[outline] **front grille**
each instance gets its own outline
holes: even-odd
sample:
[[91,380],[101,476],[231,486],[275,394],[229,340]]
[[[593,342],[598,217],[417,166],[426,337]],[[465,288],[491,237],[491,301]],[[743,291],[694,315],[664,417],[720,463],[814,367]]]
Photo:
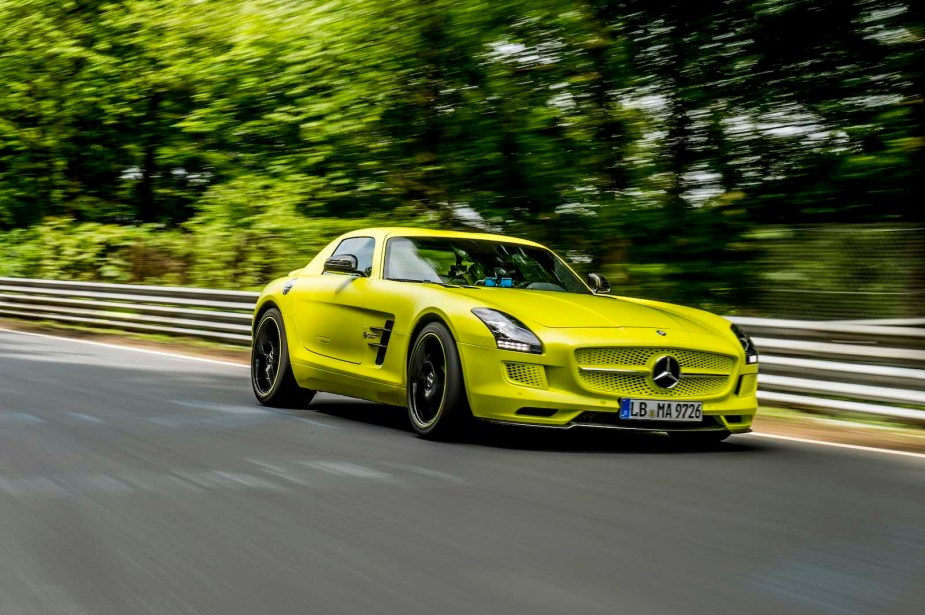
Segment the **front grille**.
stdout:
[[757,390],[757,374],[749,374],[741,376],[738,393],[739,396],[749,396],[755,394]]
[[[729,375],[735,370],[735,357],[710,352],[656,347],[610,347],[606,348],[583,348],[575,350],[575,357],[579,367],[578,380],[583,387],[591,392],[630,397],[687,398],[694,399],[720,395],[729,388]],[[681,366],[682,378],[676,386],[670,389],[664,389],[654,384],[651,377],[651,369],[656,360],[663,356],[673,356]],[[616,371],[581,371],[582,367],[612,369]],[[620,373],[620,370],[641,370],[645,373]],[[701,370],[709,375],[684,375]]]
[[667,430],[671,431],[718,428],[723,426],[712,416],[704,416],[701,422],[650,421],[628,420],[622,420],[617,412],[605,412],[587,411],[582,413],[571,422],[579,424],[623,427],[641,429],[649,429],[658,431]]
[[735,366],[735,359],[731,356],[707,352],[664,348],[614,347],[610,348],[583,348],[575,351],[575,359],[580,366],[647,367],[659,357],[669,355],[677,359],[682,370],[708,370],[724,373],[731,373]]
[[683,398],[705,397],[720,394],[726,389],[728,378],[683,376],[676,386],[670,389],[664,389],[653,384],[649,375],[639,374],[625,374],[601,372],[579,372],[579,380],[581,385],[592,391],[629,397],[637,396],[642,397]]
[[503,364],[507,379],[513,383],[523,386],[543,389],[547,388],[547,384],[544,366],[535,364],[511,362],[506,362]]

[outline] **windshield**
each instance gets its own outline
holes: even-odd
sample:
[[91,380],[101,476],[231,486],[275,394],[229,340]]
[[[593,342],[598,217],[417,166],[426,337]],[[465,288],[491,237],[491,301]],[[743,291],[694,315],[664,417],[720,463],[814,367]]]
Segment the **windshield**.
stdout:
[[589,290],[571,270],[557,257],[546,249],[498,241],[432,237],[396,237],[389,240],[386,247],[385,278],[398,281],[425,282],[464,286],[482,286],[590,294]]

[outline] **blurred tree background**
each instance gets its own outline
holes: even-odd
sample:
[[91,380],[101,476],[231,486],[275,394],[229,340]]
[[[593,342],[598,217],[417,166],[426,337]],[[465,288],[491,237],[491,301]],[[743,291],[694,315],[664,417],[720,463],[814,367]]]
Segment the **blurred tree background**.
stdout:
[[583,271],[604,271],[621,294],[634,294],[721,310],[824,317],[921,314],[923,265],[921,172],[925,169],[925,23],[921,4],[910,0],[391,0],[0,0],[0,275],[254,288],[301,265],[337,233],[366,225],[404,224],[507,232],[548,243]]

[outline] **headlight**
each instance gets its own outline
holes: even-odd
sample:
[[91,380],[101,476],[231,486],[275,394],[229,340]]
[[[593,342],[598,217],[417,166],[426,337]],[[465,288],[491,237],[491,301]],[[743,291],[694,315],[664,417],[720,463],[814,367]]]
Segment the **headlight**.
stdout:
[[758,363],[759,354],[749,335],[736,325],[732,324],[731,329],[739,341],[742,346],[746,356],[746,362],[749,364],[753,364]]
[[507,314],[489,308],[476,308],[471,311],[487,326],[494,336],[499,349],[509,350],[539,354],[543,353],[543,345],[536,335],[517,319]]

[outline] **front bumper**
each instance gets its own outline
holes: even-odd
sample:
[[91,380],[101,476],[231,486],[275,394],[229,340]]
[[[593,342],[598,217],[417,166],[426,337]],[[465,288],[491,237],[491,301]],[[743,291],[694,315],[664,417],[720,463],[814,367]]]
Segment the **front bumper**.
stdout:
[[[757,408],[754,383],[758,365],[745,365],[744,356],[737,359],[725,385],[711,394],[682,397],[621,391],[596,392],[581,383],[574,351],[580,347],[671,347],[652,330],[612,330],[580,329],[560,333],[559,337],[544,335],[545,354],[536,355],[467,344],[458,344],[469,402],[474,417],[496,422],[554,428],[593,427],[642,431],[728,431],[732,433],[748,433]],[[668,399],[678,401],[703,401],[704,421],[697,423],[672,422],[624,421],[619,418],[620,401],[625,397],[636,399]],[[679,351],[694,349],[712,353],[732,354],[727,347],[717,348],[715,339],[690,335],[675,344]],[[742,387],[746,380],[751,386]]]

